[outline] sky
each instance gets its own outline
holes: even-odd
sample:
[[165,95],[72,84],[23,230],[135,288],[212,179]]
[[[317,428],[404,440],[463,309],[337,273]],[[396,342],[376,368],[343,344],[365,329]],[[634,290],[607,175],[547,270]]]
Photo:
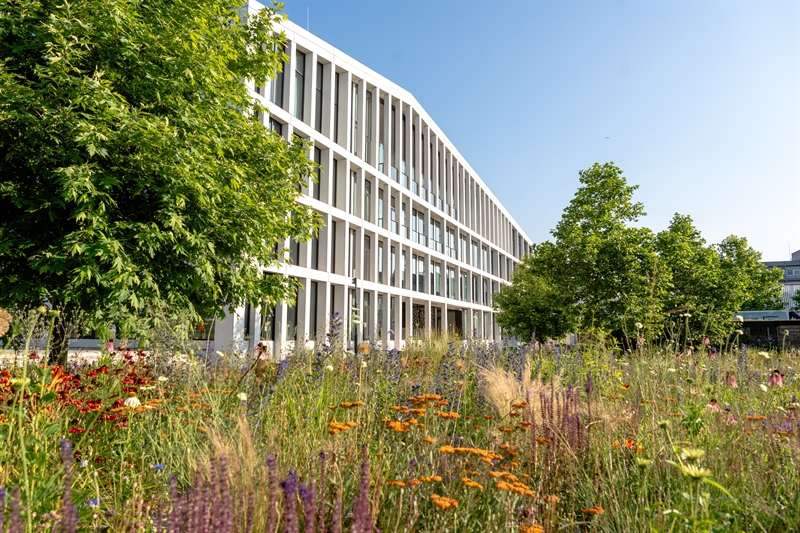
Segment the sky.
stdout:
[[647,214],[639,223],[657,232],[665,229],[676,212],[690,216],[708,243],[718,243],[730,234],[744,237],[767,261],[788,260],[792,251],[800,250],[800,1],[610,1],[286,0],[284,11],[291,20],[412,93],[534,243],[546,240],[580,185],[578,171],[611,160],[623,170],[628,182],[639,186],[633,199],[643,203]]

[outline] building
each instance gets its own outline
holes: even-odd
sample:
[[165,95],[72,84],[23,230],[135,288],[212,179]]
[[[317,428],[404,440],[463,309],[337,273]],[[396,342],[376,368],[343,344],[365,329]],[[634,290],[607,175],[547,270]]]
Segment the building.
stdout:
[[[325,223],[318,237],[307,243],[286,242],[289,253],[282,268],[269,268],[266,274],[281,274],[298,278],[302,286],[295,306],[281,304],[270,310],[248,304],[215,324],[215,343],[218,348],[250,349],[263,340],[275,354],[298,342],[309,342],[324,334],[331,314],[340,312],[349,344],[366,339],[383,341],[385,346],[401,347],[407,339],[436,331],[497,341],[501,336],[492,311],[492,296],[509,278],[515,266],[532,242],[411,94],[290,21],[280,25],[287,39],[285,51],[289,59],[278,78],[251,87],[253,95],[266,104],[270,114],[262,118],[264,125],[287,138],[298,136],[314,142],[310,155],[322,168],[316,184],[311,179],[300,201],[320,213]],[[252,1],[245,7],[254,13],[263,6]]]
[[800,288],[800,250],[791,254],[791,260],[787,261],[779,261],[763,262],[769,268],[778,268],[784,271],[784,278],[780,280],[783,290],[783,299],[785,309],[791,309],[797,305],[793,299],[794,296]]

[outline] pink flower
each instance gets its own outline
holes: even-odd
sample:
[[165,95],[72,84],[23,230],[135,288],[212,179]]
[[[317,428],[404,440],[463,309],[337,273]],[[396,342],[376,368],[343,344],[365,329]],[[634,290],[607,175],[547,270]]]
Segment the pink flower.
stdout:
[[708,336],[704,336],[702,341],[705,346],[711,345],[710,344],[710,340]]
[[727,386],[731,387],[732,388],[738,388],[738,386],[735,375],[730,373],[731,372],[726,372],[725,382]]
[[770,376],[767,383],[768,386],[783,387],[783,375],[776,368]]
[[729,413],[725,419],[725,424],[729,426],[735,425],[739,423],[738,422],[735,417],[732,413]]
[[709,406],[712,412],[720,412],[721,410],[716,400],[712,398],[710,402],[709,401]]

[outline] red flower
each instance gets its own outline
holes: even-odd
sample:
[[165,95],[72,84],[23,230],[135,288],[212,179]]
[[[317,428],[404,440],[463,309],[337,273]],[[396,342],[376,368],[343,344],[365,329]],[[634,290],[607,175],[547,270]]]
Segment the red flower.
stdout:
[[68,429],[69,433],[76,434],[81,434],[87,431],[86,430],[85,428],[73,427]]

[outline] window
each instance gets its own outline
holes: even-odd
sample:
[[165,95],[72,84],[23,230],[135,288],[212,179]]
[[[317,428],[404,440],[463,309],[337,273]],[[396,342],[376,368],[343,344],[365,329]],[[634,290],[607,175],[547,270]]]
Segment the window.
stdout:
[[479,259],[479,249],[478,245],[476,241],[472,241],[471,245],[472,249],[471,265],[476,268],[480,268]]
[[414,291],[422,291],[424,284],[424,260],[416,255],[412,255],[411,269],[412,289]]
[[339,123],[339,81],[339,74],[340,73],[336,72],[334,78],[334,117],[333,134],[334,142],[338,143]]
[[364,237],[364,270],[362,276],[363,279],[368,280],[372,280],[371,261],[371,240],[370,236],[366,235]]
[[400,283],[400,287],[406,289],[406,281],[407,259],[407,254],[405,250],[401,253],[401,270]]
[[300,257],[300,243],[294,239],[290,238],[289,242],[290,254],[290,264],[295,265],[300,265],[299,261]]
[[365,179],[365,185],[364,187],[365,191],[364,214],[364,219],[369,222],[372,222],[371,217],[371,181]]
[[479,281],[477,276],[472,276],[472,303],[479,303]]
[[456,245],[455,230],[449,227],[446,232],[446,239],[445,243],[446,247],[446,256],[456,259],[457,258],[456,249]]
[[489,285],[488,280],[483,279],[483,305],[487,306],[490,305],[489,294]]
[[338,162],[335,158],[333,161],[332,170],[331,196],[332,207],[338,207],[338,200],[337,202],[338,194]]
[[309,288],[309,334],[312,338],[316,337],[318,325],[318,282],[311,280]]
[[270,118],[267,125],[268,130],[274,132],[280,136],[282,136],[282,123],[281,123],[270,117]]
[[378,120],[379,124],[378,129],[379,143],[378,166],[378,170],[381,172],[385,172],[384,167],[385,169],[385,124],[384,111],[385,105],[384,100],[382,97],[379,102],[379,118]]
[[358,216],[358,186],[357,188],[358,180],[357,174],[354,170],[351,175],[351,184],[350,207],[349,212],[354,215]]
[[395,133],[396,115],[396,109],[394,105],[391,107],[390,124],[390,128],[389,133],[391,137],[391,159],[390,164],[391,168],[390,175],[392,180],[398,181],[396,164],[396,137]]
[[431,238],[430,247],[439,252],[442,252],[442,231],[441,222],[437,221],[432,221],[430,225],[430,240]]
[[393,245],[390,249],[390,259],[389,257],[390,263],[389,267],[390,275],[390,285],[395,287],[396,283],[396,249]]
[[356,236],[357,234],[355,229],[350,229],[350,240],[349,244],[350,250],[350,277],[357,277],[357,271],[356,267],[357,263],[356,244]]
[[441,296],[442,274],[442,267],[441,263],[431,261],[431,274],[430,291],[432,295]]
[[393,233],[398,233],[398,230],[396,216],[396,198],[392,195],[390,206],[390,231]]
[[333,219],[330,226],[331,242],[331,272],[336,274],[337,266],[336,260],[337,246],[337,222]]
[[446,285],[446,296],[453,299],[457,298],[456,291],[456,272],[454,268],[447,268]]
[[481,267],[484,271],[488,272],[489,270],[489,255],[488,250],[486,247],[482,247],[482,263]]
[[309,267],[314,269],[319,270],[319,239],[318,234],[312,237],[310,245],[311,250],[311,254],[310,263]]
[[459,238],[459,259],[463,262],[468,263],[467,240],[466,236],[460,235]]
[[379,187],[378,196],[378,220],[377,225],[383,228],[384,226],[384,214],[385,210],[384,201],[384,189]]
[[412,212],[412,241],[425,246],[427,243],[425,236],[425,227],[424,212],[413,209]]
[[351,133],[350,144],[351,150],[354,154],[358,155],[359,132],[358,128],[359,116],[359,85],[353,82],[352,87],[351,128]]
[[297,302],[299,298],[299,286],[297,292],[296,292],[294,301],[294,305],[288,306],[287,304],[287,314],[286,318],[287,328],[287,339],[297,339]]
[[320,184],[319,186],[320,179],[321,157],[321,150],[315,146],[313,150],[314,156],[314,161],[317,166],[315,169],[315,178],[312,182],[311,187],[311,194],[313,198],[319,200],[320,198]]
[[401,208],[401,222],[400,220],[401,227],[401,235],[406,238],[408,238],[409,234],[407,222],[407,211],[406,204],[407,203],[403,202]]
[[460,299],[463,301],[469,301],[468,292],[468,275],[466,272],[462,272],[460,278],[461,276],[461,295]]
[[323,109],[323,80],[324,67],[322,63],[318,62],[317,64],[316,87],[315,115],[315,125],[316,131],[320,132],[322,131]]
[[378,274],[378,283],[384,283],[383,273],[384,271],[383,267],[384,259],[384,242],[379,240],[378,249],[378,256],[377,260]]
[[299,51],[296,52],[295,65],[295,103],[294,116],[299,119],[303,120],[304,104],[304,85],[305,63],[305,54]]
[[368,90],[366,93],[365,126],[364,125],[365,133],[365,160],[368,164],[372,164],[371,159],[371,153],[372,123],[372,93]]
[[378,338],[382,338],[383,324],[384,297],[382,294],[379,294],[377,298],[377,333]]
[[268,81],[267,92],[267,98],[279,107],[283,107],[283,95],[284,77],[285,63],[282,62],[278,72],[276,74],[275,78]]

